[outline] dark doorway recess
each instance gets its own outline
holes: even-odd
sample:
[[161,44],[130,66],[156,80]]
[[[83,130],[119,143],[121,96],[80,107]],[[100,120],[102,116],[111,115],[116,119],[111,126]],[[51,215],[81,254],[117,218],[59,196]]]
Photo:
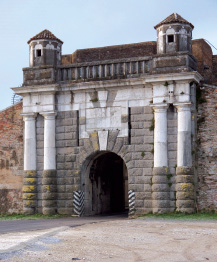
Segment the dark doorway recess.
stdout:
[[127,192],[128,194],[128,179],[126,166],[122,158],[117,155],[113,153],[108,152],[100,155],[92,161],[89,171],[89,184],[90,182],[89,191],[89,195],[91,202],[91,207],[90,214],[104,214],[122,212],[126,210],[128,205]]

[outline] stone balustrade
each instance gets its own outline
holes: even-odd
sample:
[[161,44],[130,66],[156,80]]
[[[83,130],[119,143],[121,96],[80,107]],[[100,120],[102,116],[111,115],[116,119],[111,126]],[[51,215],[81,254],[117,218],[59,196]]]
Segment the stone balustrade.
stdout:
[[138,58],[123,59],[113,60],[99,61],[95,62],[81,63],[65,65],[58,66],[58,75],[57,77],[58,81],[87,80],[110,79],[127,78],[127,76],[143,74],[149,73],[150,69],[150,64],[149,66],[150,58],[148,57],[142,57]]

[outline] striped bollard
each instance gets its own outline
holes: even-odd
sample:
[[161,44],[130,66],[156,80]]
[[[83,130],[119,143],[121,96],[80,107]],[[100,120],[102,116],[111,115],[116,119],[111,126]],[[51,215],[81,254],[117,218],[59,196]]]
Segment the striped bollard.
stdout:
[[84,192],[82,191],[74,191],[74,200],[73,198],[74,210],[75,214],[78,214],[76,215],[81,216],[84,210]]
[[135,213],[135,192],[134,192],[131,190],[128,191],[129,206],[129,216],[133,216]]

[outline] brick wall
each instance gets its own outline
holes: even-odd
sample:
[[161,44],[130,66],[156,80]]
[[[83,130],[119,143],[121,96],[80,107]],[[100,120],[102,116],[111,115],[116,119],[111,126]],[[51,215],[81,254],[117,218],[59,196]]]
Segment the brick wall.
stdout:
[[212,81],[213,79],[213,84],[217,84],[217,55],[213,55],[212,57],[213,69],[213,78]]
[[197,60],[197,71],[204,77],[204,81],[207,83],[211,83],[212,81],[212,50],[209,44],[203,39],[192,40],[192,52],[195,57]]
[[127,58],[137,57],[150,56],[156,54],[156,43],[157,42],[153,41],[151,42],[147,42],[132,44],[121,45],[104,47],[97,48],[83,49],[79,49],[75,51],[72,55],[63,55],[62,58],[62,64],[66,64],[77,63],[86,62],[99,61],[116,59]]
[[0,112],[0,213],[18,213],[22,211],[22,185],[23,163],[23,120],[20,114],[22,110],[22,104],[21,102],[4,110]]
[[203,210],[209,211],[213,210],[217,211],[217,133],[216,129],[217,125],[217,88],[211,88],[205,87],[205,90],[201,90],[202,92],[199,105],[198,106],[198,117],[197,121],[198,129],[198,148],[197,152],[198,162],[198,189],[197,196],[198,208],[201,212]]

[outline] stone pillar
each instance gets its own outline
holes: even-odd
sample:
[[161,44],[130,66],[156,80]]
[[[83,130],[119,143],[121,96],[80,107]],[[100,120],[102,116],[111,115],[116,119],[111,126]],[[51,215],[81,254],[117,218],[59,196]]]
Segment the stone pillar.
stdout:
[[42,213],[47,215],[51,215],[56,213],[57,207],[57,189],[56,166],[56,157],[55,134],[55,121],[56,113],[54,112],[48,112],[50,113],[45,113],[43,114],[44,118],[44,168],[42,182]]
[[36,212],[37,201],[37,197],[36,164],[36,130],[35,119],[36,115],[35,113],[31,113],[29,114],[23,114],[22,113],[25,124],[24,133],[24,167],[23,186],[22,190],[23,194],[23,213],[28,215],[33,214]]
[[180,212],[191,213],[195,211],[195,201],[194,178],[194,174],[192,166],[192,158],[191,135],[191,103],[184,103],[182,104],[178,104],[176,105],[178,112],[178,134],[177,153],[177,157],[176,180],[176,210]]
[[154,135],[154,163],[152,183],[152,201],[153,213],[165,213],[170,212],[170,190],[168,178],[168,168],[167,135],[167,111],[168,105],[160,105],[158,106],[154,106],[154,118],[155,122]]

